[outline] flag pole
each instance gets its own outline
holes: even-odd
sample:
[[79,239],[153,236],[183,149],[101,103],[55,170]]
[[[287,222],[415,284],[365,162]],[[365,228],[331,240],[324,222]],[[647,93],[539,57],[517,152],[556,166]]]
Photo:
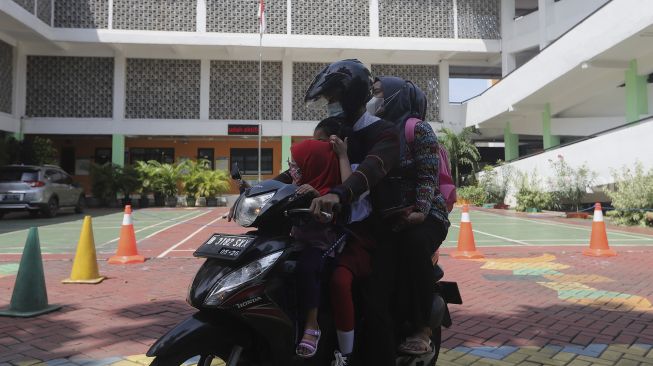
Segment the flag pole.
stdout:
[[262,162],[261,164],[262,156],[261,150],[262,130],[262,40],[265,24],[264,4],[264,0],[260,0],[259,9],[259,77],[259,89],[258,112],[258,182],[261,182],[261,170]]

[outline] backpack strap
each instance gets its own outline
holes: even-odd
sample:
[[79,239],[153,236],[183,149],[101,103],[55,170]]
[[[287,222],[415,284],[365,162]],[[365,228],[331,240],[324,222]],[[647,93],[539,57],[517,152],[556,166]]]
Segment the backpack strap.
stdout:
[[406,142],[410,145],[412,144],[415,138],[415,127],[417,123],[421,122],[421,120],[417,118],[410,118],[406,121],[405,126],[404,132],[405,134]]

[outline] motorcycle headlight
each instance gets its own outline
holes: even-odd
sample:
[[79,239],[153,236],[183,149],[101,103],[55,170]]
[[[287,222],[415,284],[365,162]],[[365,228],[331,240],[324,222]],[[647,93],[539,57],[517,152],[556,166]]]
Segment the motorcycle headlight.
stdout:
[[262,274],[275,263],[277,259],[281,256],[282,251],[278,251],[261,258],[242,267],[237,269],[224,277],[214,286],[211,292],[204,301],[204,305],[209,306],[216,306],[223,302],[231,291],[248,282],[253,280]]
[[238,204],[234,213],[234,218],[236,222],[242,226],[247,227],[251,225],[256,219],[262,210],[262,209],[274,195],[276,192],[272,192],[251,197],[243,197]]

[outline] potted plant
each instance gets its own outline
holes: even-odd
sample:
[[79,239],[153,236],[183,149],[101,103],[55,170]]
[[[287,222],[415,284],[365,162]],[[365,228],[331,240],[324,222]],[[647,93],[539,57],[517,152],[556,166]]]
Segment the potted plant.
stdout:
[[131,199],[131,194],[139,190],[141,186],[141,183],[138,178],[138,172],[134,167],[130,166],[126,166],[124,167],[117,167],[116,172],[116,179],[117,191],[123,194],[124,197],[122,201],[123,206],[132,204]]
[[134,169],[136,170],[140,184],[140,191],[139,189],[140,196],[139,203],[139,207],[144,208],[150,207],[149,196],[153,191],[154,176],[155,172],[154,168],[149,162],[139,161],[134,165]]
[[217,196],[223,193],[228,192],[230,188],[229,175],[224,171],[219,170],[217,171],[207,171],[205,176],[206,178],[200,188],[200,195],[206,198],[206,205],[209,207],[217,207],[219,204]]
[[92,164],[91,167],[92,192],[93,196],[98,202],[100,206],[104,206],[113,207],[117,206],[117,201],[116,194],[118,190],[118,172],[120,167],[111,163],[106,163],[101,165],[96,164]]
[[180,165],[176,164],[174,165],[165,163],[165,164],[155,161],[148,162],[152,167],[152,182],[150,185],[155,193],[155,199],[156,201],[157,194],[164,199],[165,205],[167,207],[177,207],[177,199],[176,195],[178,191],[178,183],[180,175]]
[[182,178],[183,187],[186,194],[187,207],[195,207],[197,201],[200,196],[200,192],[202,185],[206,179],[206,175],[208,171],[207,164],[203,161],[196,162],[196,161],[187,160],[179,164],[182,171],[183,171]]

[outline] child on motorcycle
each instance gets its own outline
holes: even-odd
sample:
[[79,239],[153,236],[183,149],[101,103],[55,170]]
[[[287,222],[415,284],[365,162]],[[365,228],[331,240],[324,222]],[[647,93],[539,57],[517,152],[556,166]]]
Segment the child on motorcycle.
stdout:
[[[321,334],[317,318],[321,277],[325,257],[335,254],[329,251],[333,245],[344,234],[332,224],[311,221],[303,225],[293,227],[292,232],[293,237],[304,246],[296,268],[298,289],[302,308],[306,314],[306,319],[304,335],[296,350],[297,355],[303,358],[310,358],[316,354]],[[352,167],[349,162],[343,142],[337,145],[329,141],[315,139],[305,141],[295,144],[291,147],[291,159],[289,163],[289,173],[292,177],[293,183],[299,186],[297,195],[311,194],[318,196],[325,194],[332,188],[348,178],[352,173]],[[361,199],[353,204],[351,209],[352,219],[358,221],[366,217],[372,209],[367,200]],[[329,118],[319,123],[316,133],[322,126],[333,125],[337,122],[335,118]],[[331,132],[330,128],[325,132]]]

